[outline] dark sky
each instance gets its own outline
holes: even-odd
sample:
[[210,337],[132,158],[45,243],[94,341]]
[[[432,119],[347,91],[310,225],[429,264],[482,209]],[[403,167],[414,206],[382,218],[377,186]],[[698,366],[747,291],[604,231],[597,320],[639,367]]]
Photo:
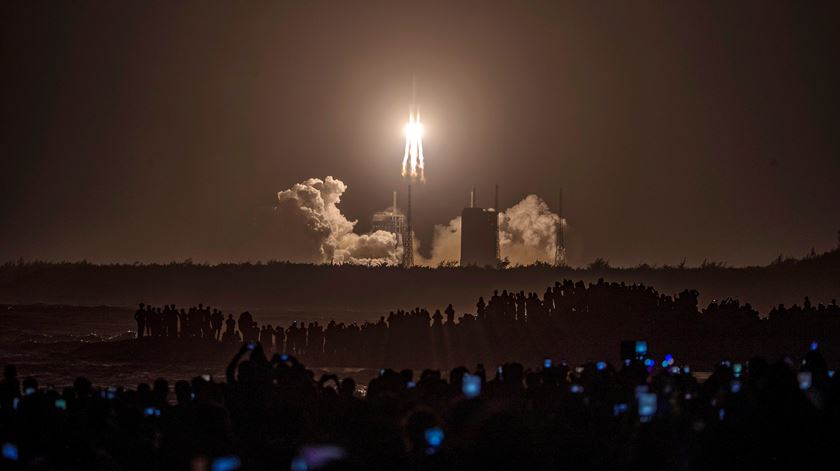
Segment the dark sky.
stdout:
[[248,225],[256,208],[273,203],[276,192],[309,177],[335,176],[349,184],[342,210],[366,230],[371,213],[388,205],[399,176],[412,75],[416,75],[426,131],[427,183],[415,190],[415,227],[427,245],[435,223],[444,223],[461,211],[471,186],[478,186],[478,204],[490,206],[493,183],[500,184],[502,208],[532,192],[554,203],[559,186],[565,189],[571,263],[584,264],[599,256],[619,265],[723,260],[732,265],[766,263],[780,254],[797,255],[834,248],[840,224],[840,4],[832,2],[491,2],[149,2],[61,2],[4,2],[0,9],[0,135],[2,162],[0,193],[0,260],[25,259],[113,261],[240,260],[249,242]]

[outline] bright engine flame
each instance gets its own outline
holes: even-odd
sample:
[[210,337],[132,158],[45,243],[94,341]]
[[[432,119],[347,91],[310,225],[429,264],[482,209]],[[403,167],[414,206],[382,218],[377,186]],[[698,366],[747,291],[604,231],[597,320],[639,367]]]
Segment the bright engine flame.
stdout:
[[420,118],[419,110],[415,113],[410,110],[409,119],[404,128],[404,133],[406,137],[405,151],[402,166],[402,175],[420,179],[421,181],[425,181],[424,170],[424,158],[422,142],[422,138],[424,131]]

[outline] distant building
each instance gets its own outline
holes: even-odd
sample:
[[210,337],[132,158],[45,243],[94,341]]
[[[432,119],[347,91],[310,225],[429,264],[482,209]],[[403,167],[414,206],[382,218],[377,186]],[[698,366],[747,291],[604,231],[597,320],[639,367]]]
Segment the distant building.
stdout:
[[471,207],[463,208],[462,215],[461,240],[461,253],[460,266],[466,266],[491,267],[496,268],[498,264],[498,212],[494,209]]

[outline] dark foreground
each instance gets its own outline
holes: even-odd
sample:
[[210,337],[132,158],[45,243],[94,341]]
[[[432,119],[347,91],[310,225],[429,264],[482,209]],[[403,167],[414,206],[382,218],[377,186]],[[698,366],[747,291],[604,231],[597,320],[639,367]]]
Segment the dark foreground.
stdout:
[[721,362],[709,379],[701,383],[687,370],[667,360],[656,366],[645,357],[620,363],[619,369],[601,361],[576,368],[546,363],[528,369],[519,364],[452,370],[445,378],[436,370],[425,370],[418,378],[410,371],[384,370],[364,388],[350,379],[327,375],[318,378],[294,358],[276,354],[270,361],[259,344],[244,344],[228,366],[224,383],[202,376],[170,385],[164,380],[131,388],[94,389],[84,377],[60,391],[42,387],[30,378],[19,383],[14,368],[7,366],[0,390],[0,437],[4,469],[183,469],[223,471],[233,469],[647,469],[813,469],[817,464],[831,462],[840,432],[840,385],[815,343],[801,359],[785,358],[770,363],[758,357],[746,363]]

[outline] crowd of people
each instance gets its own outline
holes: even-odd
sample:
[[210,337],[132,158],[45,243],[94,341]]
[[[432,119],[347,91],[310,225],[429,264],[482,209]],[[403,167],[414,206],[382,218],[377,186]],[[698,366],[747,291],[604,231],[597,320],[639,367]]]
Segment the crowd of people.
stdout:
[[[790,336],[790,329],[777,320],[791,318],[797,322],[814,317],[824,318],[828,324],[810,331],[840,333],[840,309],[835,301],[814,309],[806,298],[805,308],[779,306],[770,313],[770,323],[760,321],[759,313],[750,306],[731,299],[713,301],[703,310],[698,309],[698,292],[687,289],[671,297],[641,284],[608,283],[602,280],[589,284],[564,280],[546,288],[542,295],[535,292],[497,290],[486,300],[482,297],[477,300],[474,311],[457,315],[452,305],[432,311],[422,308],[393,311],[374,322],[294,322],[287,326],[258,325],[249,311],[240,314],[237,319],[216,309],[201,305],[178,311],[174,305],[155,307],[141,305],[136,314],[138,336],[215,339],[233,346],[243,342],[260,342],[267,352],[295,355],[310,364],[333,366],[360,366],[375,367],[379,365],[448,367],[485,361],[494,363],[512,359],[524,362],[538,361],[543,355],[562,349],[579,353],[581,361],[600,355],[623,338],[647,338],[669,350],[688,344],[704,344],[709,339],[743,339],[752,335],[760,339],[774,337],[767,327],[777,325],[779,333]],[[734,352],[746,356],[767,352],[753,349]],[[713,351],[713,356],[703,351],[710,362],[727,351]],[[801,316],[811,312],[825,314],[820,316]],[[802,334],[809,339],[813,338],[809,331]]]
[[43,388],[32,376],[19,381],[15,367],[7,364],[0,387],[0,438],[3,469],[209,470],[426,469],[810,469],[835,460],[832,447],[840,437],[840,384],[814,343],[801,359],[786,358],[770,363],[759,357],[743,362],[721,361],[708,379],[700,383],[689,368],[670,357],[652,359],[642,351],[614,366],[601,360],[574,368],[549,357],[529,367],[516,363],[439,371],[382,370],[363,388],[351,378],[326,374],[318,378],[295,357],[287,354],[268,355],[260,343],[244,343],[227,367],[225,382],[204,375],[171,384],[163,379],[133,388],[95,387],[83,376],[64,389]]

